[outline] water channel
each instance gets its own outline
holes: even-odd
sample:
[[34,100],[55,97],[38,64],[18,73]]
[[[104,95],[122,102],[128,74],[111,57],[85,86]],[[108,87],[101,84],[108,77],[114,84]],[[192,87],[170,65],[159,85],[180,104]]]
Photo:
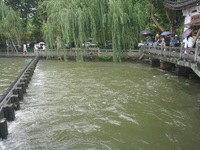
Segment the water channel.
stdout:
[[196,150],[200,149],[200,111],[199,107],[200,101],[200,80],[191,80],[175,76],[167,72],[162,71],[156,68],[151,68],[148,64],[131,63],[93,62],[86,62],[82,63],[40,60],[28,88],[21,106],[21,110],[16,111],[16,121],[8,123],[9,131],[9,135],[7,140],[0,141],[0,149],[7,150],[187,150],[189,149]]

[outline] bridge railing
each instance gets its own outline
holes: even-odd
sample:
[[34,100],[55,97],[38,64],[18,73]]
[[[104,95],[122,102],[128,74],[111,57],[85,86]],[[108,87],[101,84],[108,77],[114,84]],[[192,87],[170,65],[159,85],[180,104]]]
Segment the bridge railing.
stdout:
[[145,45],[141,47],[141,53],[145,54],[154,55],[159,55],[165,57],[171,57],[176,58],[180,60],[187,60],[192,62],[196,62],[200,63],[200,47],[197,43],[196,48],[184,48],[183,46],[179,47],[166,46],[155,46]]
[[[54,49],[47,49],[45,50],[47,51],[43,52],[43,56],[45,54],[47,56],[60,56],[64,55],[69,56],[75,56],[79,55],[86,56],[113,56],[113,50],[111,49],[106,49],[94,48],[84,49],[76,48],[73,48],[69,49],[62,49],[58,50]],[[139,50],[131,49],[125,49],[121,51],[121,54],[125,56],[134,56],[138,54],[139,54]],[[40,55],[42,55],[41,53]]]

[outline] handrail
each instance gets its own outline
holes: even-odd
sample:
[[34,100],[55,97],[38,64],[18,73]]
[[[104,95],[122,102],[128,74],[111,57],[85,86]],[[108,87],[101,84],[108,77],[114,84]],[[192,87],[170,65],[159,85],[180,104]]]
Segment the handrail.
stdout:
[[168,46],[170,47],[158,46],[154,46],[144,45],[140,48],[140,52],[141,56],[146,56],[165,61],[176,64],[180,66],[188,67],[191,68],[200,78],[200,44],[199,46],[197,42],[196,47],[197,48],[183,48],[183,44],[181,44],[181,47],[176,47]]
[[[153,56],[154,55],[159,55],[167,57],[171,57],[176,58],[181,60],[182,59],[187,59],[188,61],[200,63],[199,54],[200,56],[200,48],[197,44],[196,47],[197,48],[185,48],[185,50],[182,46],[180,47],[176,47],[168,46],[170,47],[154,46],[144,45],[141,49],[144,54],[149,54]],[[189,51],[193,53],[189,54],[191,53],[184,53],[184,51]]]

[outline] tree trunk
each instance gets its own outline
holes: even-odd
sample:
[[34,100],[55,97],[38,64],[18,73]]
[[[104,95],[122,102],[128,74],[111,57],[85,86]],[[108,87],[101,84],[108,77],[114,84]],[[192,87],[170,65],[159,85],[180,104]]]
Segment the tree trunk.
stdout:
[[9,54],[9,42],[10,41],[6,40],[7,50],[7,54]]
[[12,39],[11,40],[12,44],[16,52],[17,54],[18,52],[18,51]]
[[157,20],[154,15],[154,9],[152,5],[151,12],[151,18],[152,20],[155,24],[162,32],[166,30],[165,29]]
[[173,24],[171,19],[170,18],[168,11],[165,9],[165,13],[170,25],[170,32],[173,33],[173,25],[171,24]]

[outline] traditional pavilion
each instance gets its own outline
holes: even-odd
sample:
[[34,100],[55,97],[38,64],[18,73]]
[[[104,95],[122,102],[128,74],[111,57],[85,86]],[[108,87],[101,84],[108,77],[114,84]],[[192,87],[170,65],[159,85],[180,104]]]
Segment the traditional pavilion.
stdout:
[[185,27],[186,29],[192,26],[199,26],[200,24],[200,0],[183,0],[179,2],[174,2],[167,0],[165,0],[164,4],[166,8],[173,10],[182,10],[183,14],[184,18],[185,16],[185,22],[184,20]]
[[[192,47],[193,47],[197,40],[200,34],[200,4],[200,0],[183,0],[179,2],[173,2],[169,0],[165,0],[164,3],[165,7],[172,10],[178,11],[182,11],[184,18],[185,16],[184,25],[184,32],[187,32],[187,29],[195,27],[195,28],[199,30],[196,36],[195,41]],[[185,44],[185,49],[187,46],[187,40],[186,38],[182,40]]]

